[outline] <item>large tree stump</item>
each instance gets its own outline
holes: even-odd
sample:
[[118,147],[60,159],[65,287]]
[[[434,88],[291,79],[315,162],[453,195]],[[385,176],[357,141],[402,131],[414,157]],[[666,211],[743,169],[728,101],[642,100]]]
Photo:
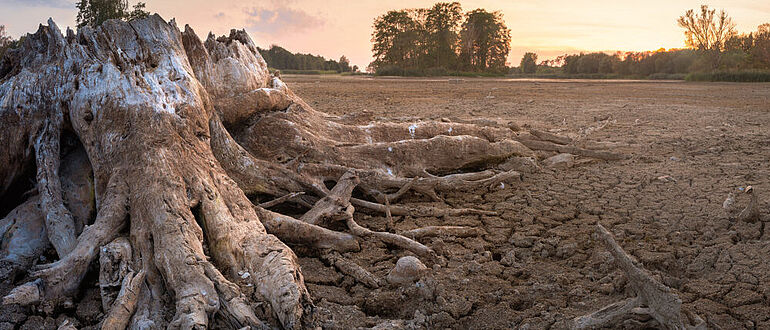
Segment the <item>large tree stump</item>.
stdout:
[[[31,272],[32,281],[21,283],[4,299],[4,303],[39,304],[46,312],[70,301],[97,257],[101,266],[99,281],[104,296],[105,328],[207,328],[218,316],[229,327],[263,327],[266,322],[286,328],[298,328],[313,324],[313,305],[294,252],[284,242],[316,249],[320,256],[367,286],[378,287],[382,281],[338,253],[360,249],[359,241],[373,239],[413,253],[428,261],[435,255],[430,248],[412,239],[438,235],[474,236],[476,230],[451,225],[411,230],[402,234],[372,231],[354,221],[357,210],[394,215],[496,214],[487,210],[395,205],[409,191],[440,201],[442,192],[514,184],[522,178],[518,172],[497,167],[511,157],[534,157],[533,148],[607,159],[623,158],[613,154],[587,151],[570,145],[571,140],[536,131],[533,139],[520,139],[512,129],[451,122],[373,123],[364,126],[344,124],[344,120],[314,110],[269,71],[246,31],[232,31],[229,36],[200,40],[188,26],[184,30],[156,15],[128,22],[111,20],[96,28],[85,27],[63,34],[52,21],[27,37],[0,61],[0,196],[21,196],[12,186],[25,180],[36,182],[36,190],[0,223],[3,262],[16,262],[15,268]],[[75,176],[63,169],[76,165],[62,141],[66,136],[82,152],[87,175]],[[29,269],[30,261],[52,245],[59,260]],[[294,217],[266,210],[288,201],[306,215]],[[246,195],[273,200],[256,207]],[[251,310],[260,303],[267,315]],[[9,222],[21,224],[10,231]]]

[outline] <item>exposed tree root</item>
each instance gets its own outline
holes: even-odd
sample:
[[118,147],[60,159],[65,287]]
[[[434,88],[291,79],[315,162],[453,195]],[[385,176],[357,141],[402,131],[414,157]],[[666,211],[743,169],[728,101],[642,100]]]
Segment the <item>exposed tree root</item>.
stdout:
[[50,246],[46,233],[44,217],[39,208],[39,198],[35,196],[18,206],[0,221],[0,233],[1,241],[0,250],[4,252],[0,264],[0,280],[13,279],[18,272],[28,269]]
[[131,315],[134,313],[138,299],[139,291],[142,287],[145,276],[145,272],[141,271],[137,274],[131,272],[126,275],[122,282],[121,288],[117,297],[110,309],[102,324],[102,329],[107,330],[120,330],[126,328],[130,320]]
[[264,225],[268,233],[275,235],[283,241],[289,243],[297,245],[305,245],[319,249],[330,249],[335,251],[344,252],[359,251],[360,247],[356,237],[352,235],[331,230],[301,221],[288,216],[266,210],[256,206],[255,211]]
[[283,203],[293,199],[304,194],[304,192],[293,192],[295,193],[290,193],[280,197],[267,202],[261,203],[258,205],[260,208],[264,208],[266,209]]
[[258,319],[249,305],[246,297],[241,292],[238,286],[226,279],[210,262],[204,261],[203,264],[205,273],[214,283],[220,299],[221,306],[220,311],[228,325],[234,329],[240,329],[246,327],[253,329],[270,329],[263,322]]
[[566,136],[562,136],[539,130],[530,128],[529,131],[530,133],[541,140],[558,144],[563,145],[567,145],[571,143],[572,139]]
[[586,149],[568,145],[562,145],[550,142],[523,139],[519,139],[520,142],[529,148],[533,150],[552,151],[562,153],[566,153],[605,160],[622,160],[627,158],[627,156],[623,154]]
[[667,329],[706,329],[705,322],[694,314],[691,318],[682,314],[680,298],[666,286],[656,280],[642,268],[636,266],[633,258],[624,251],[617,243],[610,232],[598,223],[596,232],[614,258],[616,264],[624,273],[637,296],[620,302],[614,303],[596,312],[576,318],[572,320],[571,328],[580,329],[589,329],[616,326],[631,314],[646,314],[652,317],[663,327]]
[[[102,306],[105,311],[109,310],[122,291],[129,273],[132,273],[129,264],[132,260],[132,251],[130,243],[128,239],[124,237],[119,237],[101,248],[99,256],[100,271],[99,272],[99,284],[102,301]],[[143,274],[142,280],[145,280]]]
[[57,111],[52,118],[44,124],[35,143],[37,166],[38,191],[40,195],[40,203],[42,211],[45,216],[45,221],[49,240],[57,252],[60,258],[64,257],[75,248],[76,242],[75,222],[69,210],[65,207],[62,195],[61,180],[59,175],[60,161],[60,144],[62,120],[62,113]]
[[365,269],[354,262],[346,259],[336,252],[331,251],[320,254],[320,258],[328,264],[332,265],[342,273],[352,277],[358,282],[363,284],[371,288],[379,288],[382,284],[382,280],[369,272]]

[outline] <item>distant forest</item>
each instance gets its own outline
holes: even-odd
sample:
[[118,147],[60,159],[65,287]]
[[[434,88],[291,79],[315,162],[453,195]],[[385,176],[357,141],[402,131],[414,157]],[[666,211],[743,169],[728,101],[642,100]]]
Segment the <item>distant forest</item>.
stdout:
[[563,55],[555,59],[543,61],[535,66],[537,55],[533,53],[525,54],[518,68],[512,68],[511,72],[517,74],[533,74],[543,76],[563,74],[574,77],[596,77],[600,78],[629,77],[671,79],[749,81],[770,81],[770,23],[761,24],[754,32],[738,34],[735,28],[735,24],[724,10],[718,12],[703,5],[699,11],[689,10],[677,20],[678,25],[685,30],[685,43],[690,48],[639,52],[619,52],[608,54],[600,52]]
[[301,71],[297,73],[311,73],[314,71],[321,71],[342,73],[345,72],[358,72],[358,66],[350,66],[350,62],[344,55],[337,61],[325,58],[321,56],[308,54],[293,53],[277,45],[273,45],[268,49],[264,49],[258,48],[261,55],[265,60],[270,68],[284,70],[288,72]]

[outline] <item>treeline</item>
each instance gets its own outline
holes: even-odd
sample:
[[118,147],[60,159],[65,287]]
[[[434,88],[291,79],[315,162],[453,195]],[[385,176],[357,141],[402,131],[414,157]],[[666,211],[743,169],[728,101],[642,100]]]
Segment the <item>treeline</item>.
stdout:
[[267,63],[270,68],[282,70],[289,72],[299,71],[296,73],[312,73],[312,71],[322,71],[342,73],[343,72],[358,72],[358,66],[350,66],[350,62],[343,54],[338,61],[336,61],[319,56],[309,54],[293,53],[277,45],[273,45],[268,49],[264,49],[258,48],[261,55]]
[[739,34],[734,30],[735,25],[730,17],[723,11],[718,12],[703,5],[698,14],[691,9],[678,19],[679,26],[685,29],[685,41],[689,49],[660,50],[652,52],[632,52],[608,54],[599,52],[565,55],[536,64],[537,55],[533,53],[526,53],[518,68],[513,68],[511,73],[537,74],[541,76],[556,76],[563,74],[572,77],[622,78],[627,77],[726,81],[770,81],[770,24],[766,23],[759,26],[757,30],[746,34]]
[[477,9],[463,14],[461,5],[456,1],[451,3],[437,3],[430,8],[422,8],[394,10],[376,18],[374,22],[374,31],[372,35],[374,61],[369,66],[368,71],[381,75],[438,75],[447,74],[453,71],[499,73],[507,72],[506,61],[510,48],[510,30],[506,27],[501,12],[489,12],[483,9]]

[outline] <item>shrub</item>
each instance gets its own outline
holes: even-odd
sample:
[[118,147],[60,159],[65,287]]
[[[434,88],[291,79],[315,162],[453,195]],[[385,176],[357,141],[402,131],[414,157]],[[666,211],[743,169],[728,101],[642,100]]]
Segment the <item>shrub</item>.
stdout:
[[746,71],[726,71],[704,72],[691,73],[686,76],[686,81],[711,81],[734,82],[770,82],[770,71],[748,70]]

